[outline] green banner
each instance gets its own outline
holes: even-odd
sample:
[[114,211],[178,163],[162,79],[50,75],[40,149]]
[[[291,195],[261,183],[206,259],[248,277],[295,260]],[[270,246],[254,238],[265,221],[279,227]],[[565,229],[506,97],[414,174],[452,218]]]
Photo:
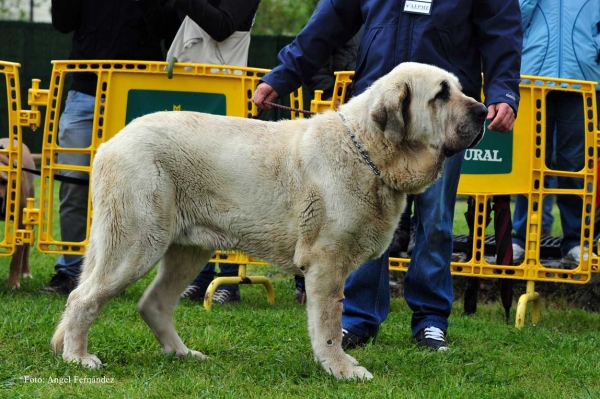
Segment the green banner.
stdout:
[[507,133],[503,133],[492,131],[487,129],[489,122],[486,122],[486,131],[483,138],[476,147],[466,150],[461,170],[461,174],[508,174],[512,172],[513,136],[513,130]]
[[161,111],[192,111],[201,112],[219,115],[226,115],[226,96],[223,94],[168,91],[152,90],[131,90],[128,92],[126,116],[126,123],[130,122],[135,118],[151,113]]

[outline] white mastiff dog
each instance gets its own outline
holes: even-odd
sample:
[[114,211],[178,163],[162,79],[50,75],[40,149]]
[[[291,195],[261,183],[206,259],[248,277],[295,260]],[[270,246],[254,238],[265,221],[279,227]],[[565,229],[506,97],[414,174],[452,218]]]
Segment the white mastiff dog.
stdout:
[[405,62],[374,83],[367,91],[341,106],[339,112],[329,111],[306,120],[271,122],[190,112],[159,112],[136,119],[98,150],[93,166],[92,181],[94,217],[79,287],[70,294],[64,314],[51,342],[56,353],[63,348],[63,359],[98,369],[102,364],[98,357],[87,352],[88,329],[108,301],[150,271],[160,261],[157,275],[139,302],[139,311],[165,352],[207,358],[203,353],[187,348],[174,328],[173,315],[181,293],[217,250],[236,250],[251,254],[294,273],[303,273],[306,279],[308,328],[316,361],[337,378],[372,378],[372,374],[342,350],[341,314],[346,276],[366,261],[381,256],[390,243],[408,193],[420,193],[440,176],[445,158],[471,146],[481,136],[487,111],[484,105],[464,95],[456,77],[436,67]]

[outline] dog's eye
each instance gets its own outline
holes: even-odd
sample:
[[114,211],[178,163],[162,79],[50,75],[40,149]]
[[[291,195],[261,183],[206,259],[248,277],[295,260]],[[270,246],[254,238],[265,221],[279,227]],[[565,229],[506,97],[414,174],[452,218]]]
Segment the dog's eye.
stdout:
[[442,101],[449,101],[450,97],[450,88],[448,82],[444,80],[444,81],[441,82],[441,88],[434,98],[435,101],[439,100]]
[[5,187],[3,186],[7,186],[7,180],[1,179],[0,180],[0,186]]

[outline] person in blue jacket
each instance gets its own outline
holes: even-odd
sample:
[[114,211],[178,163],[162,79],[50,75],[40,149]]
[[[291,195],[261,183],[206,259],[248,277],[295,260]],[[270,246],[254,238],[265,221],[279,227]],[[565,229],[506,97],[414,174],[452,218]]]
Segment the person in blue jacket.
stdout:
[[[600,82],[600,0],[520,0],[524,34],[522,74],[527,75],[573,79]],[[551,158],[554,152],[555,160],[552,169],[568,171],[578,171],[583,169],[585,152],[584,134],[585,130],[583,97],[578,93],[558,90],[549,92],[546,98],[546,163],[551,166]],[[582,198],[576,195],[556,195],[556,202],[560,212],[563,235],[561,243],[562,260],[560,265],[565,268],[574,268],[579,265],[581,254],[581,232]],[[513,242],[513,256],[516,263],[523,260],[526,233],[527,199],[523,196],[516,196]],[[583,180],[559,176],[557,180],[557,187],[567,189],[582,189]],[[600,84],[596,87],[597,97],[600,92]]]
[[[476,99],[480,99],[482,84],[482,71],[485,76],[484,92],[491,129],[502,132],[512,129],[519,101],[520,59],[522,44],[521,17],[518,0],[438,0],[417,2],[409,0],[324,0],[292,43],[281,50],[278,56],[278,66],[264,76],[252,98],[257,107],[268,108],[263,101],[272,101],[295,90],[321,67],[334,49],[346,42],[363,26],[363,31],[359,47],[352,93],[357,96],[377,79],[391,71],[399,63],[411,61],[434,65],[454,73],[462,85],[464,93]],[[447,159],[442,177],[423,193],[416,196],[414,205],[417,218],[416,243],[405,280],[405,297],[412,310],[412,333],[419,345],[435,350],[447,349],[446,335],[453,298],[450,264],[453,242],[452,226],[457,187],[464,152]],[[343,346],[347,348],[365,344],[377,334],[380,325],[388,315],[390,302],[388,256],[387,252],[380,258],[366,263],[350,275],[346,283],[343,316]]]

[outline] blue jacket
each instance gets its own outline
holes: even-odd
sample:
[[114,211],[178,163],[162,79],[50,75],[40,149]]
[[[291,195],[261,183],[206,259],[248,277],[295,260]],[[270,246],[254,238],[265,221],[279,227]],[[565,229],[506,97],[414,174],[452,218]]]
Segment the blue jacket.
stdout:
[[333,50],[349,40],[364,24],[353,87],[353,95],[359,94],[380,77],[386,74],[401,62],[412,61],[434,65],[454,73],[459,79],[466,94],[475,98],[480,98],[483,71],[487,83],[484,91],[487,104],[502,102],[508,103],[516,112],[519,100],[520,62],[522,42],[521,17],[517,0],[433,0],[431,15],[422,15],[403,13],[404,0],[323,0],[305,27],[291,44],[281,50],[278,56],[279,65],[262,79],[268,83],[282,96],[289,94],[315,73],[325,62]]
[[[522,67],[521,74],[576,79],[600,82],[600,0],[520,0],[524,33],[524,41]],[[600,90],[600,84],[596,89]]]

